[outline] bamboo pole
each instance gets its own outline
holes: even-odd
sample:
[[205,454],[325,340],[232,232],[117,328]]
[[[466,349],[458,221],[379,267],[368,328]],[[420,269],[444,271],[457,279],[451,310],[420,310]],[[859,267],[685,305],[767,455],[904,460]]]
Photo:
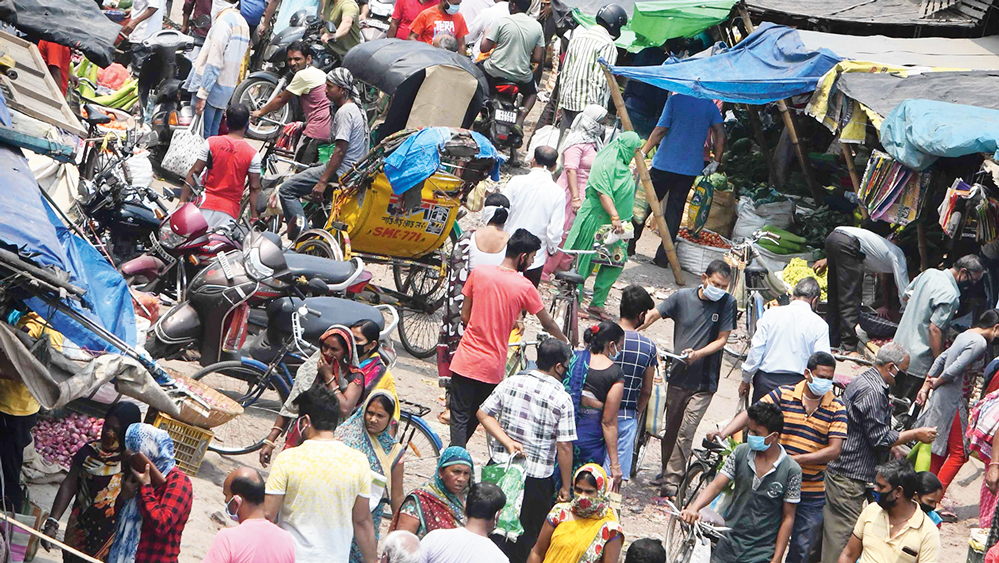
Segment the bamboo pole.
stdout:
[[[643,154],[640,149],[635,151],[634,159],[645,194],[656,222],[657,228],[677,285],[685,286],[685,278],[679,263],[675,247],[670,237],[668,226],[663,215],[659,200],[655,192]],[[609,70],[606,66],[602,66],[618,115],[625,130],[633,132],[633,127],[626,109],[624,101],[617,84]]]
[[[860,184],[861,180],[855,166],[854,155],[851,147],[847,143],[843,143],[841,138],[841,151],[845,159],[847,167],[855,193],[859,200],[860,192]],[[868,220],[869,214],[862,202],[859,205],[864,220]]]
[[[789,137],[794,148],[807,184],[809,188],[812,192],[817,204],[821,204],[823,198],[825,194],[823,189],[818,186],[812,174],[811,167],[803,148],[800,143],[793,118],[784,100],[778,100],[777,104],[785,125],[788,131]],[[741,3],[738,7],[740,17],[749,32],[755,31],[755,28],[744,5]]]
[[52,537],[46,535],[4,514],[1,514],[7,522],[43,540],[51,543],[57,547],[74,555],[90,563],[104,563],[99,560],[85,554],[67,545]]

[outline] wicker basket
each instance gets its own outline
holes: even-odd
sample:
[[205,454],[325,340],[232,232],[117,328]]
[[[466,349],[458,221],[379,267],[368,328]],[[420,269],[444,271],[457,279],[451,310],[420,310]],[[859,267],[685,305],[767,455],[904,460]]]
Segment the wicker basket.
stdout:
[[[683,238],[677,236],[676,243],[676,252],[681,268],[686,271],[698,275],[703,274],[711,261],[718,259],[722,259],[728,251],[728,249],[720,248],[697,244]],[[722,237],[726,243],[731,244],[731,241]],[[701,232],[713,232],[705,229]]]
[[185,399],[181,405],[180,420],[188,424],[207,429],[222,425],[243,413],[243,409],[240,404],[216,390],[200,382],[171,371],[172,376],[196,394],[205,399],[209,404],[209,408],[190,398]]
[[174,444],[174,455],[178,467],[190,476],[196,475],[209,445],[214,436],[212,432],[174,419],[163,413],[158,413],[153,423],[154,426],[168,432]]

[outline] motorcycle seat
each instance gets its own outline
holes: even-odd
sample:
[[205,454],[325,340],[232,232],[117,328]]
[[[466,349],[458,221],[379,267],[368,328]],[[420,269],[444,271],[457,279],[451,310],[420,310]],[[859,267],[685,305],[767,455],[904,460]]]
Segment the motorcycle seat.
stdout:
[[113,119],[102,112],[98,106],[91,104],[86,104],[85,107],[87,114],[86,120],[91,126],[109,123]]
[[[333,297],[314,297],[305,299],[304,304],[311,310],[319,312],[320,316],[310,314],[301,319],[305,340],[318,346],[318,339],[331,325],[338,324],[348,327],[361,320],[373,320],[382,330],[384,326],[384,318],[379,310],[364,303]],[[292,334],[292,313],[304,303],[301,299],[282,298],[269,303],[268,308],[269,328],[275,328],[283,334]]]
[[294,277],[304,276],[308,280],[318,277],[329,284],[338,284],[348,280],[355,271],[355,263],[333,260],[326,258],[295,253],[285,253],[285,258],[289,272]]
[[556,280],[565,281],[577,285],[581,285],[585,282],[585,278],[576,271],[572,270],[570,271],[561,271],[556,273],[555,276]]

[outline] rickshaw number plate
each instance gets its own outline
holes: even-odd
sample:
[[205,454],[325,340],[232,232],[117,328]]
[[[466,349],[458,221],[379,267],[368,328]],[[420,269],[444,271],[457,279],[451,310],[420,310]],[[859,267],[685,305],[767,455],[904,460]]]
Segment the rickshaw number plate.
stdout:
[[515,123],[517,116],[516,112],[508,110],[496,109],[496,121]]

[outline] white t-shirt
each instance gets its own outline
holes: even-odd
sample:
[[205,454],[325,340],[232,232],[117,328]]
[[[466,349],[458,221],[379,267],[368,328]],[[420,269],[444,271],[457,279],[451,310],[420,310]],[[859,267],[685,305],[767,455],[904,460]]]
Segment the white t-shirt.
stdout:
[[291,533],[296,543],[296,563],[347,563],[353,538],[352,509],[358,497],[366,499],[370,496],[371,478],[370,464],[364,454],[334,440],[307,440],[297,447],[282,451],[275,459],[265,489],[267,494],[284,495],[278,525]]
[[551,173],[543,168],[534,167],[528,174],[512,177],[502,192],[510,201],[510,210],[508,219],[504,226],[505,231],[513,233],[522,228],[541,239],[541,247],[535,255],[534,262],[526,269],[533,270],[543,266],[548,256],[556,252],[562,241],[566,204],[565,190],[552,180]]
[[488,538],[479,535],[462,528],[454,529],[440,529],[432,531],[425,536],[421,542],[424,559],[424,563],[509,563],[508,557]]
[[869,272],[885,274],[893,274],[897,286],[900,301],[909,283],[905,254],[899,247],[877,234],[861,228],[838,226],[835,230],[852,236],[859,241],[861,250],[865,255],[864,266]]
[[134,16],[139,16],[149,8],[156,8],[157,10],[153,15],[144,21],[137,25],[129,37],[129,41],[135,44],[139,44],[161,30],[165,11],[163,4],[163,0],[134,0],[131,12]]

